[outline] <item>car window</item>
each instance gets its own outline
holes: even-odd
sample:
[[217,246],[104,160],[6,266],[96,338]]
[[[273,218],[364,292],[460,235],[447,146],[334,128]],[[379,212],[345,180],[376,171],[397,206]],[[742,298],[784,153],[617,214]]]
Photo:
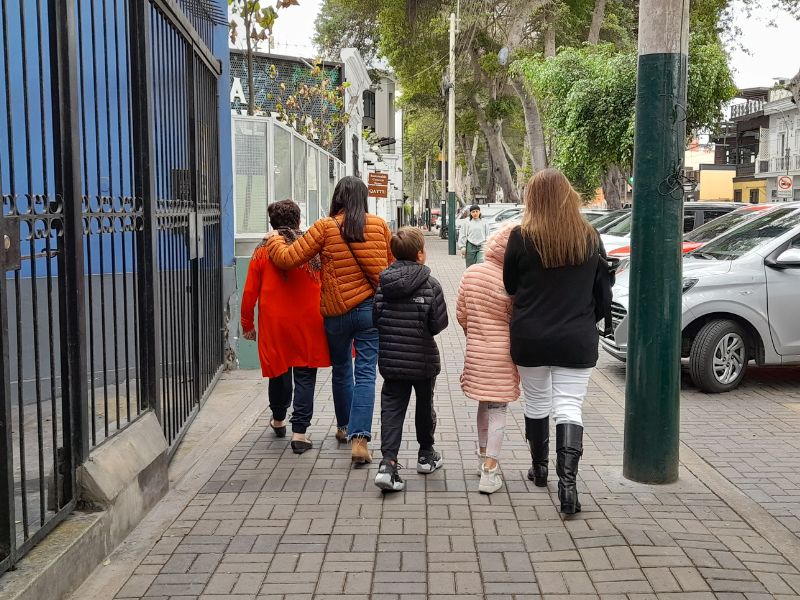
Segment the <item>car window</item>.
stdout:
[[726,215],[732,211],[724,210],[703,210],[703,224],[707,223],[713,220]]
[[791,241],[790,246],[791,249],[800,249],[800,236],[798,236]]
[[623,213],[615,212],[611,212],[603,215],[590,223],[597,229],[602,232],[602,228],[607,226],[613,223],[618,220],[622,217]]
[[686,233],[691,231],[694,229],[695,221],[695,213],[685,214],[683,221],[683,232]]
[[690,242],[703,243],[711,240],[736,227],[748,219],[756,215],[756,211],[733,211],[717,219],[708,222],[684,236],[684,241]]
[[632,215],[628,214],[625,218],[616,223],[605,231],[603,232],[608,235],[625,237],[630,234],[632,225]]
[[501,213],[495,218],[495,222],[498,223],[505,221],[518,215],[521,213],[521,210],[515,209],[511,209],[513,210],[508,210]]
[[793,208],[778,208],[755,218],[736,229],[711,241],[691,254],[696,257],[723,260],[732,260],[744,255],[764,243],[785,234],[800,225],[800,210]]

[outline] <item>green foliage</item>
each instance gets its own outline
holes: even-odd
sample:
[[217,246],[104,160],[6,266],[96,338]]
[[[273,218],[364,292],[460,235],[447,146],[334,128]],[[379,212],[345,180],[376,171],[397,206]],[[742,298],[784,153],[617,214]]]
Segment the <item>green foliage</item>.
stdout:
[[[599,185],[604,174],[611,165],[618,165],[624,170],[632,167],[637,56],[635,52],[618,52],[612,44],[563,49],[555,58],[545,60],[528,58],[516,61],[512,66],[513,71],[523,76],[530,90],[539,99],[546,130],[555,142],[554,164],[562,169],[584,194],[591,194]],[[726,57],[717,38],[701,32],[691,36],[687,115],[687,131],[714,127],[720,121],[722,105],[736,94]]]
[[485,112],[488,119],[493,120],[502,120],[520,112],[519,101],[514,97],[506,95],[487,101],[485,108]]
[[315,25],[316,30],[313,40],[327,59],[338,60],[342,49],[351,47],[357,49],[369,65],[376,58],[378,51],[378,18],[382,5],[381,1],[369,0],[323,0]]

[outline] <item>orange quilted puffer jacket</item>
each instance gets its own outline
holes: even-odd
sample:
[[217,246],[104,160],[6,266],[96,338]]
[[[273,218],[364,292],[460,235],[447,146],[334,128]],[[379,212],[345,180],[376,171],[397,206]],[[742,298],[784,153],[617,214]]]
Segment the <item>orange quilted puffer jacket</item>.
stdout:
[[[304,235],[288,245],[281,235],[269,237],[267,249],[274,264],[283,269],[294,268],[307,262],[317,254],[321,255],[322,269],[322,284],[320,308],[322,316],[336,316],[345,314],[375,294],[373,284],[377,287],[380,273],[394,261],[390,248],[391,232],[386,222],[375,215],[366,214],[365,242],[350,242],[350,248],[341,236],[337,223],[330,217],[318,220]],[[365,273],[360,269],[349,248],[356,254]],[[340,224],[344,218],[341,214],[336,217]]]

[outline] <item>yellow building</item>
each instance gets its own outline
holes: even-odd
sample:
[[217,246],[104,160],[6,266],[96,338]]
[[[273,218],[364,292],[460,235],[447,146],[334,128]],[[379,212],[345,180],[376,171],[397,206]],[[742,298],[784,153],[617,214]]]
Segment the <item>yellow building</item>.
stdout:
[[736,165],[724,165],[702,164],[699,167],[698,196],[699,201],[705,201],[709,202],[714,201],[733,201],[734,195],[734,187],[733,180],[736,175]]
[[733,182],[733,187],[734,201],[755,204],[764,203],[768,202],[767,189],[767,183],[765,179],[756,179],[745,177],[741,178],[735,178]]

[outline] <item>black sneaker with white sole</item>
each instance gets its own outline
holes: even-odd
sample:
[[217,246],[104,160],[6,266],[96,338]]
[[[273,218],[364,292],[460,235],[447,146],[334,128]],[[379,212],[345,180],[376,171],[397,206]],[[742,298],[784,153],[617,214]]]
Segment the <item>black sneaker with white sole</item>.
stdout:
[[401,491],[405,488],[405,483],[399,475],[398,471],[400,467],[397,462],[393,462],[385,458],[380,465],[375,480],[375,485],[383,491]]
[[443,464],[443,458],[434,448],[429,450],[422,450],[419,452],[417,466],[417,472],[423,474],[429,474],[440,468]]

